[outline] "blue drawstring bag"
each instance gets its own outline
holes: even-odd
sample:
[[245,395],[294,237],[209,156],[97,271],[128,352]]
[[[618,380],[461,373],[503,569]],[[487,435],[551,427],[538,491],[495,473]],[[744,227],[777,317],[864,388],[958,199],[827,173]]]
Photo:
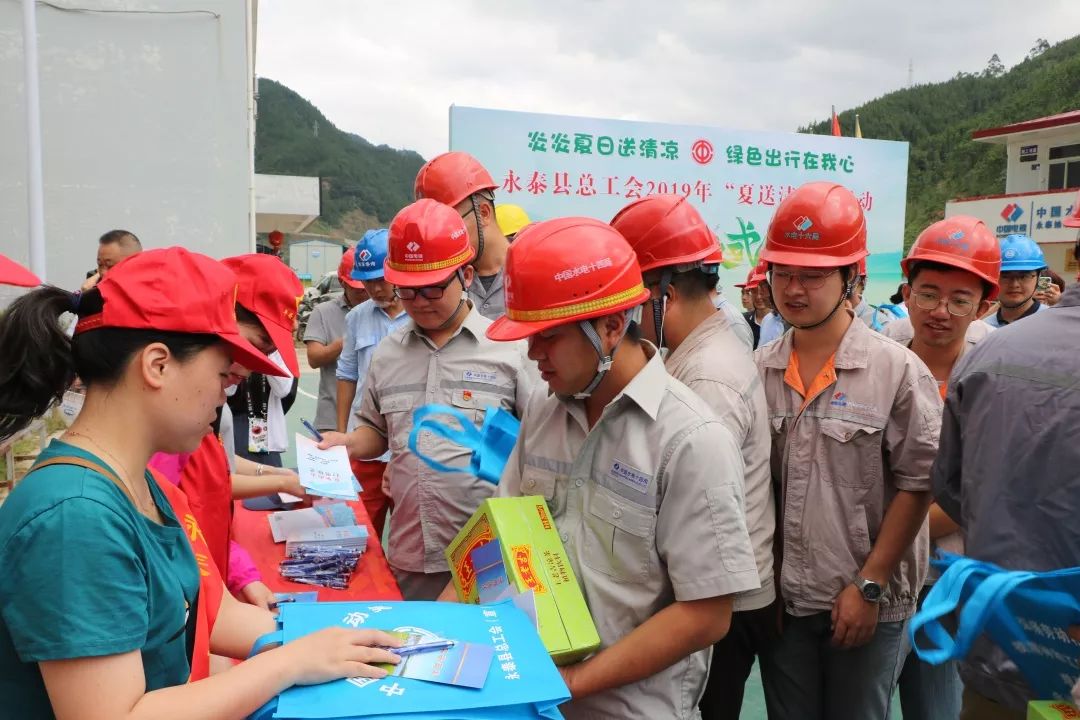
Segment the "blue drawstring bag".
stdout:
[[429,602],[368,602],[292,603],[280,605],[279,630],[260,639],[255,650],[275,642],[287,643],[327,627],[349,627],[426,633],[460,642],[493,646],[495,652],[482,688],[478,689],[391,676],[381,679],[345,679],[312,686],[293,686],[252,715],[250,720],[562,720],[557,706],[569,699],[569,692],[528,616],[509,601],[487,605]]
[[[409,449],[429,466],[437,471],[451,473],[468,473],[497,485],[507,461],[515,445],[521,421],[501,407],[486,407],[484,422],[479,430],[462,411],[449,406],[430,404],[418,408],[413,414],[413,428],[409,437]],[[471,451],[471,460],[469,466],[449,466],[430,458],[419,449],[419,435],[424,429]],[[460,427],[455,427],[440,420],[437,416],[448,416],[454,419]]]
[[[1080,676],[1080,644],[1070,638],[1066,631],[1067,626],[1080,624],[1080,568],[1043,572],[1009,571],[989,563],[945,553],[933,563],[945,571],[928,594],[921,610],[910,622],[911,643],[921,659],[934,665],[967,657],[975,640],[985,633],[1017,666],[1039,699],[1070,699],[1072,687]],[[955,620],[955,631],[951,632],[942,621]]]

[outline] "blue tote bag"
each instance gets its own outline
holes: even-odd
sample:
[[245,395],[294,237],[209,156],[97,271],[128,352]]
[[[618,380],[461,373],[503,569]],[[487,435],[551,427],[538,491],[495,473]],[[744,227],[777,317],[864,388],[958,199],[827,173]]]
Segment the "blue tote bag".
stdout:
[[[502,407],[487,407],[482,427],[478,430],[475,425],[465,414],[453,407],[432,404],[419,407],[413,414],[413,428],[409,437],[409,450],[438,472],[468,473],[497,485],[507,461],[515,445],[521,422]],[[438,462],[421,452],[418,442],[420,434],[424,429],[472,451],[471,461],[468,466],[449,466]],[[443,422],[438,416],[448,416],[457,421],[458,427]]]
[[[1065,632],[1069,625],[1080,625],[1080,568],[1043,572],[1009,571],[992,564],[944,553],[934,564],[945,571],[925,599],[922,610],[913,618],[910,629],[912,644],[920,658],[932,665],[966,657],[976,639],[985,634],[1014,662],[1040,699],[1068,699],[1080,673],[1080,645]],[[954,618],[955,630],[951,632],[942,621]]]
[[494,653],[481,689],[458,686],[400,677],[340,680],[319,685],[290,687],[252,716],[252,720],[362,720],[431,720],[562,719],[557,707],[569,698],[569,691],[542,643],[531,620],[510,601],[488,605],[427,602],[377,602],[293,603],[280,606],[279,631],[260,640],[260,644],[291,641],[327,627],[353,627],[417,633],[493,647]]

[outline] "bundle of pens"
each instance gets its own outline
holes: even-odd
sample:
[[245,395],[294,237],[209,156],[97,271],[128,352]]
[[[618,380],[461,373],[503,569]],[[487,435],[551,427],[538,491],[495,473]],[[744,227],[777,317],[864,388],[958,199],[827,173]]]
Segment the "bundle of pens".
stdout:
[[354,546],[307,546],[299,544],[288,548],[286,558],[281,561],[279,570],[282,577],[293,582],[342,590],[347,588],[363,550]]

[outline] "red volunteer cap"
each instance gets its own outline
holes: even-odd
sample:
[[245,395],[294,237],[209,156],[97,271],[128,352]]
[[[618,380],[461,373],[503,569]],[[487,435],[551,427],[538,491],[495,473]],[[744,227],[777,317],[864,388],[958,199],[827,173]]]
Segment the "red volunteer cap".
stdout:
[[360,290],[364,289],[363,281],[352,278],[351,274],[355,263],[355,248],[349,248],[343,255],[338,268],[337,275],[340,282],[345,286]]
[[235,316],[236,275],[221,263],[207,256],[172,247],[145,251],[131,256],[116,265],[97,285],[103,304],[102,312],[79,319],[75,330],[76,334],[100,328],[119,328],[216,335],[228,346],[235,361],[256,372],[281,376],[283,371],[240,335]]
[[257,316],[264,327],[293,377],[299,377],[299,368],[293,337],[299,303],[303,296],[303,286],[295,272],[275,256],[264,254],[248,254],[224,259],[222,263],[236,274],[238,285],[237,303]]
[[0,284],[2,284],[25,287],[35,287],[42,284],[40,279],[33,273],[19,264],[0,254]]

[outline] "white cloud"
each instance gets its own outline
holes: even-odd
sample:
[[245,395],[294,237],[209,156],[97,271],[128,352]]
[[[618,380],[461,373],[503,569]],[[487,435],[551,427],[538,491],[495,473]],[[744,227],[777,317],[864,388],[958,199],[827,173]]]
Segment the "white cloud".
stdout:
[[454,104],[517,110],[788,131],[828,116],[829,107],[849,108],[906,85],[909,59],[914,61],[915,82],[938,82],[964,71],[980,71],[995,52],[1008,67],[1022,60],[1039,36],[1057,43],[1080,25],[1080,4],[1074,0],[1049,0],[1020,7],[1011,0],[984,0],[974,3],[911,0],[902,4],[841,0],[812,3],[789,0],[759,0],[756,4],[717,0],[563,0],[499,2],[417,0],[407,3],[377,3],[370,0],[262,0],[259,6],[257,73],[282,82],[311,101],[337,126],[379,144],[416,149],[427,158],[447,149],[449,105]]

